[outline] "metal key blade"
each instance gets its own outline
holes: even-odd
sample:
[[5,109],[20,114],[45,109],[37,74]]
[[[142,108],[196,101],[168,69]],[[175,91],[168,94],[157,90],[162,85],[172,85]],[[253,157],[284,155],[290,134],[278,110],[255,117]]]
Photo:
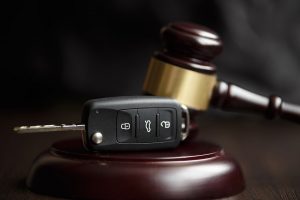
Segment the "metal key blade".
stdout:
[[24,126],[16,127],[13,129],[16,133],[20,134],[33,133],[52,132],[56,132],[73,131],[85,131],[85,125],[83,124],[72,124],[70,125],[62,124],[60,125],[42,125],[28,126]]

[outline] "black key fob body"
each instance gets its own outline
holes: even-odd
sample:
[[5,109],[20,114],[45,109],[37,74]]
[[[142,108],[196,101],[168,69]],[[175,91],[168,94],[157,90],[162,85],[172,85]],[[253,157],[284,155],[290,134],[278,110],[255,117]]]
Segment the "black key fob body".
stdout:
[[188,110],[175,100],[160,97],[142,96],[131,96],[129,97],[117,97],[97,99],[88,101],[84,105],[82,116],[82,123],[85,123],[84,143],[87,149],[92,151],[107,150],[145,150],[170,148],[175,147],[186,137],[189,123]]

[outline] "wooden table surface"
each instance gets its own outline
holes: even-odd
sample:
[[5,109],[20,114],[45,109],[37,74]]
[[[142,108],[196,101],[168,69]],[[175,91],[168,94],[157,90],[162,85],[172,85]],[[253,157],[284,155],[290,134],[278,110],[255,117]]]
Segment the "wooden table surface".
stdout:
[[[294,124],[278,120],[270,121],[250,116],[232,115],[221,114],[218,112],[213,112],[208,114],[203,114],[197,119],[200,129],[199,136],[206,140],[223,146],[226,152],[231,155],[239,162],[244,173],[247,187],[245,191],[237,196],[225,199],[255,199],[259,200],[296,199],[300,199],[300,125]],[[48,147],[55,141],[66,138],[74,137],[74,134],[46,134],[16,135],[12,134],[12,127],[18,125],[61,123],[71,123],[80,121],[80,115],[81,109],[80,105],[74,104],[64,104],[66,105],[52,106],[43,110],[38,109],[36,110],[29,109],[25,110],[5,110],[0,112],[1,127],[0,146],[0,199],[59,199],[31,193],[25,186],[24,181],[34,159],[39,153]]]

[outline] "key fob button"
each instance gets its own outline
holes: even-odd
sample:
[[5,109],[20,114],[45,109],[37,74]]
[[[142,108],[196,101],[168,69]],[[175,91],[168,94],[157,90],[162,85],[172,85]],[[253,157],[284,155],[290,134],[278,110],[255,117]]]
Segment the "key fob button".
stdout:
[[143,143],[147,143],[156,142],[156,124],[157,108],[146,108],[144,109],[138,109],[139,121],[139,129],[137,132],[137,142]]
[[137,109],[130,109],[126,110],[121,110],[118,112],[117,119],[117,141],[120,143],[129,143],[136,142],[135,139],[135,117],[137,113]]
[[174,109],[170,108],[160,108],[159,111],[158,130],[159,128],[158,135],[158,141],[169,141],[173,139],[174,139],[176,132],[176,121],[174,117],[176,117],[176,112]]
[[[181,126],[183,110],[179,102],[172,99],[160,97],[148,96],[139,96],[135,97],[120,97],[97,99],[89,101],[85,104],[82,115],[82,124],[85,124],[84,140],[84,144],[87,149],[91,151],[131,151],[175,148],[180,143],[181,139],[180,135],[182,130]],[[188,113],[183,112],[188,116]]]

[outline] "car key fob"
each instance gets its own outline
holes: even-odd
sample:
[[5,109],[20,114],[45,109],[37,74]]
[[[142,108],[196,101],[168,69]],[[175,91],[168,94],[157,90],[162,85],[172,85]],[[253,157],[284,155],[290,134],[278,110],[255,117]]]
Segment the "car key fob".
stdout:
[[[165,98],[146,96],[141,96],[137,97],[119,97],[98,99],[89,101],[85,103],[82,116],[82,121],[85,125],[84,143],[87,148],[92,151],[107,150],[131,150],[158,149],[175,147],[186,137],[188,126],[188,111],[176,101],[171,99]],[[101,142],[97,142],[97,135],[101,137]]]
[[128,96],[126,97],[115,97],[96,99],[88,101],[84,104],[82,115],[82,124],[76,125],[53,125],[23,126],[13,129],[18,133],[44,132],[70,131],[78,130],[82,132],[83,143],[87,150],[91,151],[114,150],[144,150],[159,149],[174,148],[183,140],[187,137],[189,126],[189,115],[187,107],[172,99],[160,97],[148,96]]

